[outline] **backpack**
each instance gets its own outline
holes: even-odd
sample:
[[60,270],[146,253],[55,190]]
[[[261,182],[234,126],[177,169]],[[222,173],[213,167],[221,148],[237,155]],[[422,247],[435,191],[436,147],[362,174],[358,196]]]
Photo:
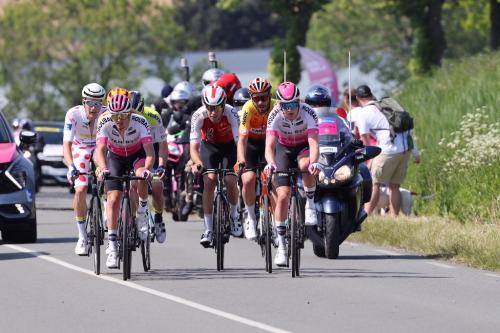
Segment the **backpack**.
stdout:
[[409,113],[410,112],[405,111],[401,105],[397,101],[390,97],[383,97],[378,101],[377,105],[382,114],[385,116],[389,123],[391,129],[383,128],[385,129],[379,128],[381,129],[376,128],[372,130],[390,130],[391,141],[393,141],[397,133],[402,133],[413,129],[414,127],[413,119]]

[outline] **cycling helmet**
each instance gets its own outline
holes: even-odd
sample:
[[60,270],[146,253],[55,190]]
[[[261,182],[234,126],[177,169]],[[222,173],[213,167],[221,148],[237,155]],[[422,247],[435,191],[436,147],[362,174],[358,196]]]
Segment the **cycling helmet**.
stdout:
[[251,95],[257,94],[270,93],[272,87],[270,83],[267,79],[260,77],[258,77],[251,81],[248,88]]
[[313,107],[331,107],[331,95],[329,89],[321,85],[312,85],[306,94],[305,101],[306,103]]
[[215,85],[208,85],[203,89],[202,100],[205,106],[213,106],[224,105],[226,101],[226,94],[223,88],[219,86]]
[[170,96],[170,100],[172,103],[178,101],[186,103],[189,101],[190,95],[187,91],[182,89],[177,89],[179,90],[174,89]]
[[33,130],[33,126],[32,121],[28,118],[22,118],[19,120],[19,124],[18,128],[19,128],[22,130],[27,130],[31,131]]
[[128,95],[118,94],[119,95],[114,95],[108,103],[108,110],[111,114],[122,113],[126,113],[131,111],[131,104]]
[[171,93],[173,90],[172,86],[168,84],[167,84],[162,88],[161,93],[161,97],[164,98],[168,97]]
[[107,102],[109,103],[114,95],[124,95],[128,97],[129,96],[129,92],[126,88],[116,87],[115,87],[108,92],[107,97]]
[[300,93],[299,90],[295,84],[291,82],[287,81],[285,81],[279,85],[277,90],[276,93],[277,99],[281,102],[285,102],[298,101]]
[[238,89],[235,93],[233,99],[233,106],[235,107],[239,107],[244,105],[251,97],[250,98],[250,93],[248,88],[243,87],[243,88]]
[[82,90],[82,97],[84,98],[93,99],[97,99],[101,100],[105,97],[106,93],[105,89],[100,85],[96,83],[90,83],[86,85],[85,85]]
[[217,80],[225,73],[222,69],[216,68],[211,68],[204,72],[202,76],[202,82],[203,86],[206,86],[213,82]]
[[226,73],[222,75],[221,76],[216,82],[217,85],[222,87],[225,90],[226,94],[228,100],[232,103],[233,97],[236,91],[241,88],[241,83],[239,79],[236,74],[232,73]]
[[144,99],[139,91],[130,91],[130,98],[131,108],[137,112],[143,113],[142,112],[144,111]]
[[189,95],[188,100],[198,94],[194,86],[190,82],[186,81],[182,81],[178,83],[177,83],[174,88],[173,90],[175,91],[178,90],[182,90],[186,91]]

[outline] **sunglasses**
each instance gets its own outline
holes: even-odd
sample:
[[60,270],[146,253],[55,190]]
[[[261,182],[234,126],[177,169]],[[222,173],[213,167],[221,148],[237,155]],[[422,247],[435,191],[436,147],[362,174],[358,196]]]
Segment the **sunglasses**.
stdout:
[[216,112],[216,113],[223,110],[223,106],[221,105],[217,105],[219,106],[208,106],[206,107],[208,112]]
[[92,108],[100,108],[102,106],[102,102],[101,101],[91,100],[87,100],[86,99],[85,104]]
[[113,121],[119,120],[123,120],[127,119],[130,113],[128,112],[123,113],[111,114],[110,116]]
[[268,94],[264,94],[260,95],[254,95],[251,97],[253,101],[257,102],[262,101],[267,101],[269,99],[270,95]]
[[291,102],[280,102],[280,105],[283,110],[288,111],[296,109],[299,107],[299,102],[297,101],[293,101]]

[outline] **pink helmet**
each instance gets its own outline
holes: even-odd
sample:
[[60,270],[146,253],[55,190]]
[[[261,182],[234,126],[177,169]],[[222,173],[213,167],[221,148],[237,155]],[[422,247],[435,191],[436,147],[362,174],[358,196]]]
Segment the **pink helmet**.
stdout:
[[300,94],[299,90],[295,84],[291,82],[287,81],[285,81],[278,86],[276,94],[277,98],[280,102],[288,102],[295,101],[299,100],[299,96]]
[[110,113],[123,113],[130,112],[131,110],[131,104],[127,95],[114,95],[108,104],[108,109]]
[[219,86],[214,84],[206,85],[203,89],[203,97],[202,95],[203,103],[207,106],[213,106],[224,105],[226,101],[226,94],[223,88]]

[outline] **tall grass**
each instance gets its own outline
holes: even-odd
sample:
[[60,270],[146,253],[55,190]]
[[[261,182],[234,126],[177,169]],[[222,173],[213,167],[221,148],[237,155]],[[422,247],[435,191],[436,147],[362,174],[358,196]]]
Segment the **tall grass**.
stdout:
[[417,201],[415,208],[416,214],[437,214],[450,217],[462,222],[500,223],[500,52],[495,52],[447,63],[430,77],[420,77],[409,80],[396,98],[411,113],[415,120],[415,131],[422,156],[422,164],[411,166],[404,186],[424,194],[436,192],[436,197],[429,201]]

